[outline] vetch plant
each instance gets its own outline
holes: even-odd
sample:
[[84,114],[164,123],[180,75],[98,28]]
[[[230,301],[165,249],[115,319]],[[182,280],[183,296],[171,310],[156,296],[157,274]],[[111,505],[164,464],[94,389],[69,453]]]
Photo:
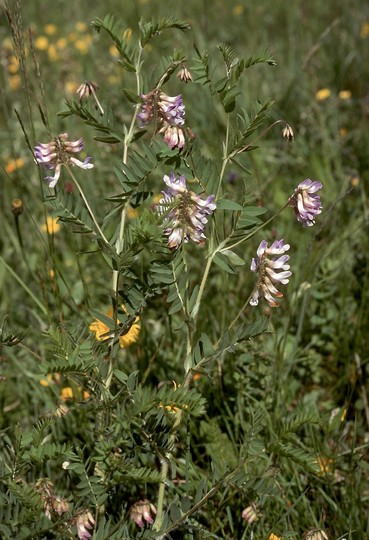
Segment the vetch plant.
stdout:
[[[38,385],[54,408],[39,422],[23,444],[21,431],[15,436],[16,460],[9,468],[8,486],[11,493],[28,488],[28,474],[50,460],[60,460],[59,466],[48,464],[64,494],[56,498],[52,481],[34,494],[34,508],[41,508],[51,530],[69,539],[76,528],[79,538],[163,538],[175,531],[189,539],[209,536],[229,538],[250,525],[257,528],[268,512],[262,507],[269,499],[282,500],[279,481],[269,472],[275,463],[283,465],[285,456],[300,466],[310,462],[308,452],[303,453],[293,434],[304,422],[268,435],[261,412],[244,415],[240,406],[236,416],[230,411],[238,399],[229,399],[221,375],[228,358],[246,362],[241,368],[247,375],[253,352],[250,343],[269,328],[267,318],[255,316],[260,299],[277,308],[292,274],[288,252],[294,250],[293,240],[265,240],[271,237],[270,224],[278,231],[278,215],[291,205],[299,222],[310,228],[322,210],[319,194],[322,184],[308,179],[300,183],[284,206],[263,222],[260,217],[268,210],[258,205],[248,183],[248,153],[257,150],[257,143],[278,124],[284,123],[283,137],[292,142],[293,130],[283,119],[269,123],[270,100],[250,108],[240,90],[242,74],[257,64],[276,65],[269,53],[243,58],[231,46],[221,43],[214,57],[196,47],[194,54],[177,50],[157,64],[148,54],[167,30],[189,31],[188,23],[169,17],[156,21],[140,21],[137,29],[124,31],[113,16],[93,20],[92,27],[110,38],[125,72],[124,101],[109,100],[101,80],[99,92],[104,108],[97,97],[98,82],[86,81],[77,87],[77,101],[68,101],[58,120],[64,123],[76,118],[92,131],[98,144],[83,162],[74,156],[84,150],[83,138],[71,142],[66,132],[33,148],[36,163],[56,173],[46,178],[52,193],[41,183],[45,206],[67,230],[79,273],[73,287],[57,265],[65,263],[52,233],[47,237],[53,269],[47,274],[54,287],[43,294],[50,305],[53,291],[58,299],[55,310],[47,311],[46,351],[39,355],[43,374],[54,377],[55,384]],[[221,129],[215,133],[202,132],[194,117],[196,139],[186,122],[193,116],[187,86],[178,94],[181,81],[190,85],[218,118]],[[86,197],[75,169],[90,169],[99,195]],[[208,403],[214,394],[222,403],[228,420],[221,420]],[[59,181],[63,167],[78,189],[66,189]],[[211,498],[223,505],[221,516],[213,515]],[[231,185],[226,177],[235,170],[240,181]],[[259,243],[249,272],[243,269]],[[237,508],[223,506],[237,494]],[[110,309],[99,311],[95,307],[109,302]],[[61,414],[59,400],[69,399]],[[235,515],[227,533],[226,520]],[[33,300],[33,292],[24,287]]]

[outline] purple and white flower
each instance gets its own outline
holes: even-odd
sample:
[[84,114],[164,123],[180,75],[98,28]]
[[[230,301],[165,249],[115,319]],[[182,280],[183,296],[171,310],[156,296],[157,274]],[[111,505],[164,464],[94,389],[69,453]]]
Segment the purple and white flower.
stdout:
[[284,244],[283,239],[275,241],[268,249],[268,244],[264,239],[260,244],[257,251],[257,258],[253,258],[250,269],[254,272],[259,273],[259,277],[253,293],[250,300],[250,304],[254,306],[258,305],[259,297],[264,297],[271,307],[278,307],[277,298],[280,298],[284,295],[276,288],[275,284],[287,284],[292,273],[289,269],[291,267],[287,263],[290,257],[284,254],[290,249],[290,244]]
[[207,216],[211,215],[214,211],[216,207],[214,200],[215,196],[211,195],[204,199],[187,189],[186,184],[186,179],[182,174],[177,178],[172,171],[169,176],[165,175],[163,179],[168,186],[167,190],[162,192],[164,197],[159,202],[157,208],[158,213],[163,216],[163,220],[165,227],[164,232],[168,237],[168,244],[169,248],[178,248],[182,242],[186,243],[190,240],[198,244],[203,244],[206,237],[204,233],[205,226],[208,220]]
[[294,210],[297,220],[302,223],[305,227],[309,227],[315,225],[315,217],[321,213],[322,207],[320,197],[317,193],[318,190],[322,188],[321,182],[308,179],[306,179],[297,186],[294,193],[289,199],[289,203]]
[[75,141],[69,141],[68,134],[66,133],[62,133],[49,143],[38,143],[34,150],[34,154],[35,160],[38,164],[43,166],[50,170],[55,170],[54,176],[46,176],[45,178],[49,183],[49,187],[54,188],[59,179],[61,172],[62,165],[66,165],[77,166],[84,169],[90,169],[94,167],[94,165],[90,163],[91,157],[87,157],[83,162],[79,160],[71,155],[82,151],[84,147],[83,139],[81,138]]
[[93,529],[95,522],[94,518],[91,512],[87,510],[82,510],[74,517],[74,522],[77,528],[77,535],[80,540],[89,540],[92,536],[89,530]]
[[185,122],[185,108],[181,94],[173,97],[169,96],[165,93],[154,90],[146,94],[140,95],[143,101],[140,111],[137,116],[139,127],[141,128],[147,125],[154,119],[159,132],[164,134],[164,140],[172,150],[174,147],[183,148],[185,141],[184,131],[182,127]]
[[131,508],[130,513],[130,519],[133,521],[141,528],[145,527],[145,523],[152,525],[154,522],[154,518],[152,517],[156,515],[156,508],[149,500],[145,499],[135,502]]

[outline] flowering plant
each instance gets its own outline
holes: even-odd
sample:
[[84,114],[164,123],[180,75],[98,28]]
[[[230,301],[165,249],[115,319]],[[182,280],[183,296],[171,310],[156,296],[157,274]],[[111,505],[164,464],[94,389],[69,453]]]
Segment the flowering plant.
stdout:
[[[58,124],[44,121],[46,143],[30,144],[40,177],[40,191],[47,210],[44,243],[50,248],[42,283],[43,304],[28,286],[23,287],[41,313],[43,333],[49,343],[37,357],[41,370],[37,384],[47,411],[23,444],[21,431],[17,434],[15,458],[6,481],[11,495],[25,488],[41,522],[29,535],[42,536],[44,529],[65,538],[164,538],[179,534],[185,538],[206,537],[244,537],[248,527],[264,527],[264,536],[271,531],[267,517],[269,499],[286,501],[280,494],[279,470],[291,464],[314,471],[308,452],[303,453],[295,432],[303,423],[297,413],[288,424],[274,423],[275,406],[268,402],[268,422],[264,423],[262,410],[255,405],[264,379],[263,370],[269,369],[269,382],[280,367],[262,365],[264,351],[256,338],[273,328],[275,312],[288,316],[296,294],[295,258],[299,245],[285,223],[308,236],[322,212],[320,181],[290,179],[292,196],[283,188],[282,208],[275,208],[269,190],[249,185],[250,154],[267,135],[278,145],[293,143],[293,128],[283,119],[270,121],[271,99],[250,108],[242,92],[242,75],[257,64],[276,65],[269,53],[244,59],[230,46],[221,42],[213,56],[199,49],[174,52],[160,63],[150,57],[156,38],[171,31],[188,32],[188,23],[169,17],[149,22],[142,19],[137,28],[123,30],[113,16],[91,22],[95,31],[108,36],[125,75],[124,97],[110,99],[108,86],[97,76],[98,83],[82,78],[75,87],[75,99],[68,99],[58,118],[62,125],[73,122],[74,141],[57,128]],[[199,121],[197,98],[211,110],[204,123]],[[53,479],[31,479],[37,469],[45,468]],[[17,203],[12,211],[19,225],[24,206]],[[214,508],[204,512],[213,498],[221,508],[221,519]],[[62,234],[71,238],[67,257],[63,250]],[[54,171],[54,176],[43,177],[42,168]],[[230,525],[218,524],[233,515]],[[84,141],[92,158],[84,155]],[[228,503],[237,498],[234,509]],[[220,420],[225,409],[227,421]],[[220,125],[212,131],[212,121]]]

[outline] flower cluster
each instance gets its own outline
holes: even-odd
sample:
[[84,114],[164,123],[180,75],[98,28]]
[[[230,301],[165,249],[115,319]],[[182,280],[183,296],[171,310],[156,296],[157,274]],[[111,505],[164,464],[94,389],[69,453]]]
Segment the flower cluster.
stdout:
[[322,209],[320,197],[317,193],[318,190],[322,188],[321,182],[308,179],[306,179],[297,186],[293,195],[289,199],[289,203],[294,210],[297,220],[302,223],[305,227],[309,227],[315,224],[315,217],[320,214]]
[[66,165],[77,166],[84,169],[90,169],[94,167],[94,165],[90,163],[91,158],[87,157],[83,162],[74,157],[71,155],[80,152],[84,149],[83,139],[81,138],[75,141],[70,141],[67,133],[62,133],[49,143],[38,143],[34,150],[34,154],[36,162],[50,170],[55,170],[55,174],[54,177],[50,176],[44,177],[49,183],[49,187],[54,188],[59,179],[61,172],[62,165]]
[[74,517],[74,522],[77,528],[77,535],[80,540],[89,540],[92,536],[89,531],[94,528],[95,521],[93,516],[91,512],[87,510],[82,510]]
[[182,241],[186,243],[191,240],[197,244],[203,244],[206,237],[204,233],[205,226],[207,222],[207,217],[213,213],[216,207],[214,202],[215,195],[210,195],[205,200],[186,188],[186,178],[182,175],[177,178],[172,171],[169,176],[166,175],[162,178],[169,188],[161,193],[165,196],[159,202],[157,209],[158,213],[164,216],[165,233],[168,237],[168,244],[169,248],[177,248],[181,245]]
[[149,500],[146,499],[135,502],[131,508],[130,513],[130,519],[133,521],[142,529],[145,525],[145,520],[149,525],[154,523],[153,515],[157,514],[156,513],[156,508]]
[[[120,348],[125,348],[136,342],[138,338],[141,328],[138,322],[140,317],[136,317],[134,322],[125,334],[119,336],[119,342]],[[108,326],[100,320],[96,319],[93,323],[90,324],[89,329],[90,331],[95,333],[95,338],[99,341],[103,341],[111,339],[114,337],[114,333],[112,333]],[[110,308],[107,314],[108,317],[113,317],[113,308]],[[123,304],[121,307],[124,313],[128,313],[127,312]],[[117,324],[120,324],[118,319]]]
[[54,487],[51,481],[47,478],[42,478],[37,481],[35,488],[39,493],[44,504],[44,512],[47,518],[51,519],[53,514],[61,515],[69,511],[69,506],[68,502],[64,499],[60,497],[55,495],[54,491]]
[[[251,271],[259,273],[259,277],[253,293],[251,297],[250,304],[255,307],[258,304],[260,296],[264,297],[272,308],[279,305],[276,299],[284,296],[275,286],[275,284],[287,284],[292,273],[289,269],[290,267],[287,263],[290,257],[284,253],[290,249],[290,244],[284,244],[283,239],[275,241],[268,249],[268,242],[262,241],[259,246],[257,252],[257,258],[252,258]],[[272,256],[272,258],[267,257]]]
[[185,108],[181,94],[173,97],[169,96],[163,92],[159,92],[155,90],[145,95],[141,95],[143,102],[141,109],[137,117],[138,121],[140,127],[144,127],[150,123],[153,118],[160,127],[159,132],[164,134],[164,140],[170,148],[183,148],[185,141],[183,126],[185,122]]

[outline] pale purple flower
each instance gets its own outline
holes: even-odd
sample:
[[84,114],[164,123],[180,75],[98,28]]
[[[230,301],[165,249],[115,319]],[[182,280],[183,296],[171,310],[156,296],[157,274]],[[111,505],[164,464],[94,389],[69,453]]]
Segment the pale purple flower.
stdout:
[[306,179],[297,186],[293,195],[290,197],[289,202],[294,210],[297,220],[302,223],[305,227],[309,227],[315,225],[315,217],[320,214],[322,209],[320,197],[317,193],[318,190],[322,188],[321,182],[308,179]]
[[276,299],[284,296],[275,286],[275,284],[287,284],[292,273],[289,269],[290,267],[287,263],[290,257],[284,253],[290,249],[290,244],[284,244],[283,239],[275,241],[268,249],[268,244],[265,240],[260,243],[257,252],[257,258],[252,258],[251,271],[259,273],[259,277],[250,301],[251,306],[257,306],[260,297],[264,297],[272,308],[279,305]]
[[184,131],[181,127],[169,125],[166,121],[158,133],[164,133],[164,142],[172,149],[176,147],[183,148],[185,142],[185,138]]
[[250,505],[243,510],[241,516],[247,523],[251,524],[258,520],[261,515],[258,505],[255,503],[251,503]]
[[161,92],[159,96],[158,106],[161,112],[165,119],[170,125],[181,126],[185,123],[185,108],[181,94],[173,97],[169,96],[162,92]]
[[177,248],[181,245],[182,241],[186,243],[190,240],[198,244],[202,244],[206,238],[204,232],[205,226],[208,220],[207,217],[213,213],[216,207],[214,200],[215,196],[211,195],[204,199],[187,189],[186,184],[186,178],[182,175],[177,178],[172,171],[169,176],[166,175],[162,178],[169,188],[162,192],[164,197],[159,202],[157,208],[158,213],[162,215],[165,227],[164,232],[168,237],[168,248]]
[[154,518],[152,517],[156,515],[156,509],[154,505],[150,503],[150,501],[146,499],[135,502],[131,508],[130,513],[130,519],[133,521],[141,528],[145,527],[145,522],[151,525],[154,523]]
[[72,156],[71,154],[77,153],[82,151],[84,147],[82,138],[75,141],[69,141],[67,133],[62,133],[56,137],[49,143],[38,143],[34,150],[35,161],[50,170],[55,170],[54,176],[46,176],[45,178],[49,183],[49,187],[54,188],[60,177],[62,165],[66,165],[77,166],[84,169],[90,169],[94,167],[94,165],[90,163],[91,158],[87,157],[83,162]]
[[89,540],[92,536],[89,530],[93,529],[95,522],[94,518],[91,512],[87,510],[82,510],[74,517],[74,522],[77,528],[77,532],[79,540]]
[[156,126],[155,127],[159,132],[164,134],[164,140],[170,148],[183,148],[185,141],[184,131],[182,127],[185,122],[185,108],[181,94],[173,97],[169,96],[163,92],[157,90],[153,90],[147,94],[140,95],[143,101],[140,111],[137,116],[138,123],[141,128],[149,124],[154,118]]

